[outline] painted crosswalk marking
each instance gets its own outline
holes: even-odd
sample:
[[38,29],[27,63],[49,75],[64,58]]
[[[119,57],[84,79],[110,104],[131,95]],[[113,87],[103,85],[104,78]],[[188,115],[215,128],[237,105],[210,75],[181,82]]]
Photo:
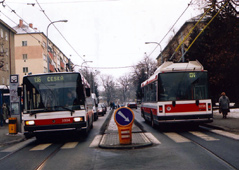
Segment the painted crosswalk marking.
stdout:
[[78,143],[79,142],[67,142],[69,143],[65,143],[61,148],[62,149],[70,149],[75,148]]
[[32,151],[36,151],[43,150],[50,146],[52,143],[49,143],[45,144],[40,144],[36,146],[29,150]]
[[190,133],[206,141],[215,141],[219,140],[219,139],[209,136],[201,132],[197,131],[190,131]]
[[192,142],[190,140],[176,133],[172,132],[167,132],[169,133],[164,133],[164,134],[177,143]]
[[213,132],[217,134],[231,138],[237,140],[239,140],[239,135],[225,131],[221,130],[211,130],[211,132]]
[[98,135],[96,136],[95,137],[93,141],[92,141],[89,147],[98,147],[99,144],[102,138],[102,135]]
[[155,144],[161,144],[161,143],[153,134],[148,132],[149,133],[144,133],[151,142]]

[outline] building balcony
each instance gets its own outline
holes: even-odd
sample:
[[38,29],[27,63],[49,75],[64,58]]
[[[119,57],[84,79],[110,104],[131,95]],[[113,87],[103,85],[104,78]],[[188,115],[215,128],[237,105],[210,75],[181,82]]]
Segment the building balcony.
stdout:
[[55,69],[53,65],[51,64],[49,64],[49,68],[50,72],[55,72]]

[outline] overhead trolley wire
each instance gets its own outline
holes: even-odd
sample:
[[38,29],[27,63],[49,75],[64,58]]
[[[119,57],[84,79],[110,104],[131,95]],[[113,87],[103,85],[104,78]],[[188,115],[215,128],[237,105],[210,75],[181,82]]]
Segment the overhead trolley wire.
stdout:
[[[84,62],[85,60],[84,59],[74,48],[64,36],[54,24],[52,24],[62,37],[73,50]],[[50,22],[53,22],[51,20],[47,15],[39,3],[38,0],[36,0],[37,3],[43,13]]]
[[[179,20],[184,14],[187,10],[191,4],[193,0],[191,0],[187,7],[185,9],[175,22],[169,30],[164,36],[159,43],[160,45],[162,42],[171,31],[177,23]],[[153,52],[157,49],[159,45],[157,43],[157,45],[148,56],[151,56]]]
[[180,47],[185,41],[192,32],[201,21],[206,15],[213,6],[213,4],[210,8],[209,7],[205,13],[204,11],[204,13],[197,22],[194,26],[194,28],[193,26],[189,32],[179,44],[172,55],[169,60],[173,60],[172,59]]
[[[229,1],[227,1],[218,11],[211,19],[204,27],[200,32],[195,38],[189,46],[185,52],[182,56],[184,56],[188,51],[197,39],[208,26],[215,18],[223,8],[227,5]],[[180,61],[182,57],[178,60]]]
[[[42,42],[38,39],[25,29],[21,28],[22,30],[31,36],[36,40],[37,40],[40,45],[41,43]],[[17,25],[18,24],[14,21],[1,11],[0,11],[4,16],[12,22]],[[21,19],[26,23],[28,23],[20,17],[16,12],[14,9],[15,12],[14,13]],[[7,5],[9,9],[11,9],[13,11],[8,5]]]

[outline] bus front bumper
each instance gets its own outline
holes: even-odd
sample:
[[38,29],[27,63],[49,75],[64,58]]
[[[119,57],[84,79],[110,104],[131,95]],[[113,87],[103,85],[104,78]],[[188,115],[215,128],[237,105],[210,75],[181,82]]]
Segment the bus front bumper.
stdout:
[[87,128],[87,126],[86,122],[80,122],[78,123],[64,124],[50,125],[34,126],[36,125],[32,126],[25,126],[24,129],[25,133],[43,132],[60,131],[71,130],[75,130],[79,131]]

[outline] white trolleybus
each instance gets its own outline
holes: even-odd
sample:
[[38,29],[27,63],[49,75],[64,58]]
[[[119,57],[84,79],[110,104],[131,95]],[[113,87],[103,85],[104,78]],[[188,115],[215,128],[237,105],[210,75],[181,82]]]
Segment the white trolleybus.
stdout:
[[213,122],[212,103],[210,98],[209,100],[208,87],[208,82],[207,71],[203,67],[198,61],[190,61],[187,63],[180,63],[166,62],[161,65],[150,78],[143,82],[141,85],[143,96],[141,107],[141,115],[145,120],[150,122],[153,127],[160,124],[165,123],[187,122],[191,122],[197,124],[209,122]]
[[24,76],[23,81],[23,104],[22,123],[24,131],[25,136],[28,138],[32,136],[41,137],[43,133],[54,131],[63,131],[68,130],[83,131],[86,135],[93,126],[94,115],[93,112],[93,104],[90,91],[89,85],[82,75],[76,72],[68,72],[64,73],[60,73],[40,74],[34,75]]

